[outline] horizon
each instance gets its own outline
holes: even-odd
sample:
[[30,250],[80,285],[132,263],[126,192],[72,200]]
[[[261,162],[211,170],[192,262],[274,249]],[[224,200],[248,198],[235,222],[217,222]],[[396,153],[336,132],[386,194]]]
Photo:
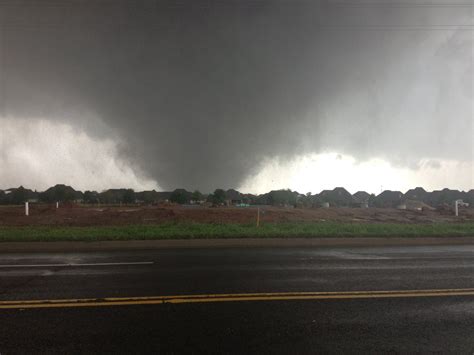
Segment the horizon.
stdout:
[[412,186],[424,186],[432,190],[445,186],[465,190],[474,187],[474,79],[472,51],[474,18],[469,4],[442,4],[433,0],[413,4],[395,0],[387,2],[305,0],[294,2],[263,0],[186,0],[175,6],[168,1],[120,0],[111,2],[66,0],[42,6],[42,2],[0,4],[0,186],[27,185],[40,189],[60,181],[82,188],[100,190],[110,186],[168,190],[175,185],[206,191],[221,184],[256,193],[284,187],[311,192],[339,186],[377,193],[381,185],[392,190],[405,190]]
[[[252,195],[257,196],[266,194],[275,191],[290,191],[294,193],[298,193],[300,195],[305,195],[310,192],[303,193],[297,190],[293,190],[289,188],[284,188],[271,190],[258,194],[249,193],[235,188],[217,188],[209,192],[203,192],[199,190],[190,190],[183,188],[176,188],[168,190],[136,190],[132,188],[122,187],[117,187],[101,190],[77,189],[73,186],[65,184],[56,184],[43,190],[32,189],[31,187],[21,185],[17,187],[4,188],[0,188],[0,191],[6,192],[4,191],[14,190],[22,187],[25,189],[38,193],[42,193],[52,188],[60,186],[70,187],[76,191],[83,193],[88,191],[91,192],[103,193],[112,190],[133,190],[134,193],[150,192],[163,193],[170,193],[177,190],[184,190],[190,193],[197,191],[205,195],[213,194],[216,190],[220,189],[226,192],[230,190],[236,191],[243,195]],[[452,191],[457,191],[467,193],[474,191],[474,188],[467,190],[463,190],[447,187],[434,190],[428,190],[421,186],[413,187],[407,190],[398,190],[384,189],[377,193],[373,193],[363,190],[351,191],[342,186],[337,186],[331,189],[325,189],[315,193],[311,193],[311,197],[317,195],[325,191],[331,191],[342,188],[352,195],[353,195],[359,192],[365,192],[371,195],[377,196],[384,192],[400,192],[404,194],[410,191],[422,188],[425,192],[430,193],[447,190]]]

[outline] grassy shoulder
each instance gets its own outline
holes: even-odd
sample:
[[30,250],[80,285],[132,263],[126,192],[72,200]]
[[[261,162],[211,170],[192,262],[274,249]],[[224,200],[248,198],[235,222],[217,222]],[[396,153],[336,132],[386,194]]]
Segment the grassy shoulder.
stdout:
[[194,239],[239,238],[290,238],[299,237],[307,238],[330,237],[440,237],[444,236],[453,237],[474,236],[474,223],[405,224],[385,223],[371,224],[324,222],[317,223],[272,223],[264,224],[258,228],[254,225],[228,224],[176,223],[172,224],[150,225],[105,226],[93,227],[0,227],[0,242],[41,241],[82,241],[147,240]]

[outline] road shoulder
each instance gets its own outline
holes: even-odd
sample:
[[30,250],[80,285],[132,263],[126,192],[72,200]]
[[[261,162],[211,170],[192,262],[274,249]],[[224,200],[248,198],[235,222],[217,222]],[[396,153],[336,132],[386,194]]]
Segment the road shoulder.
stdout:
[[387,246],[458,245],[474,245],[474,237],[387,237],[383,238],[371,237],[341,237],[339,238],[250,238],[171,240],[104,241],[86,242],[4,242],[0,243],[0,252],[76,252],[122,250],[174,249],[185,248],[205,248],[268,247],[340,247]]

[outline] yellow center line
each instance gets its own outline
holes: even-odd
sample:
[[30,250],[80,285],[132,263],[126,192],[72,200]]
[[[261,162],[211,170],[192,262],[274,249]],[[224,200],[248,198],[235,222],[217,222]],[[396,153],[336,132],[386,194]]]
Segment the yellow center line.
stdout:
[[268,301],[314,300],[347,299],[392,298],[433,297],[462,296],[474,296],[474,288],[465,288],[463,289],[438,289],[416,290],[398,290],[364,291],[324,292],[289,292],[267,293],[247,293],[225,294],[209,294],[187,295],[163,296],[130,297],[116,298],[101,298],[34,300],[20,300],[0,301],[0,309],[52,308],[89,307],[115,306],[130,305],[146,305],[194,303]]

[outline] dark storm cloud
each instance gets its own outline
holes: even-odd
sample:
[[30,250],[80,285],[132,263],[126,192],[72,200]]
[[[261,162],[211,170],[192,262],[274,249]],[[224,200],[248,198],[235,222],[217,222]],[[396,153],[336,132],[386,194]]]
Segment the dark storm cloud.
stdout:
[[216,186],[235,187],[250,173],[255,172],[264,158],[276,156],[289,159],[296,154],[333,150],[351,154],[359,158],[384,157],[398,164],[410,164],[422,158],[472,160],[472,80],[471,44],[472,38],[465,6],[388,6],[383,2],[362,5],[324,1],[76,1],[17,2],[0,1],[2,31],[1,56],[0,108],[5,115],[68,120],[97,136],[110,134],[106,129],[86,120],[86,112],[94,112],[113,133],[122,137],[122,155],[153,177],[165,188],[180,186],[208,190]]

